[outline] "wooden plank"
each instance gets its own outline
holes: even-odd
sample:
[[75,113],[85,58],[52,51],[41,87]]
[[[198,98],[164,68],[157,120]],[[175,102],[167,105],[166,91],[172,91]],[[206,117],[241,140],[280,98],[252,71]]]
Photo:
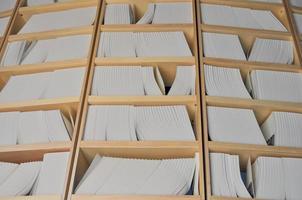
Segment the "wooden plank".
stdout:
[[194,196],[190,195],[184,196],[163,196],[157,195],[159,196],[151,195],[113,195],[109,196],[105,195],[72,195],[72,196],[71,200],[97,200],[101,199],[108,200],[142,200],[140,199],[149,200],[172,200],[170,199],[177,200],[200,200],[200,196]]

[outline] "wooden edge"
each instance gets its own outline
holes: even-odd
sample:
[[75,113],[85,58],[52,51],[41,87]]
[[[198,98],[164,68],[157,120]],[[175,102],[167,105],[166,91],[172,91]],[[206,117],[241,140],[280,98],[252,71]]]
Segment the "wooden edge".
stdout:
[[186,195],[188,196],[168,196],[146,195],[72,195],[72,196],[71,200],[100,200],[98,199],[107,200],[142,200],[140,199],[149,200],[172,200],[170,199],[177,200],[200,200],[200,196]]

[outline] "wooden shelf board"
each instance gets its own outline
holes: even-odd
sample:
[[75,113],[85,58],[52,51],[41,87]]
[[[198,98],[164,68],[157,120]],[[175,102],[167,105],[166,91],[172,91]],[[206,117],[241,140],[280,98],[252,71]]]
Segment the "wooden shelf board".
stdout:
[[0,18],[4,17],[8,17],[12,15],[13,11],[13,9],[11,9],[6,11],[0,12]]
[[107,200],[143,200],[141,199],[148,200],[172,200],[170,199],[177,200],[201,200],[201,197],[199,196],[188,195],[186,196],[165,196],[147,195],[104,195],[72,195],[71,200],[100,200],[98,199]]
[[159,63],[175,63],[181,65],[181,64],[186,65],[194,65],[195,63],[195,58],[196,57],[193,56],[189,57],[132,57],[134,58],[128,57],[108,57],[102,58],[104,57],[99,57],[95,58],[95,64],[98,65],[124,65],[128,64],[137,65],[153,65]]
[[[146,1],[146,0],[105,0],[105,1],[107,4],[122,3],[136,2],[140,3]],[[165,3],[180,2],[192,2],[192,0],[152,0],[152,2],[157,3]],[[150,0],[147,0],[147,1],[149,4]]]
[[93,6],[97,6],[98,2],[97,0],[85,0],[75,1],[76,0],[69,2],[60,2],[51,4],[34,6],[28,7],[20,7],[19,12],[20,14],[25,15],[30,15],[43,13],[48,12],[53,12],[65,10],[70,9],[88,7]]
[[62,197],[59,195],[39,195],[35,196],[24,196],[8,197],[0,197],[0,200],[62,200]]
[[211,25],[205,24],[201,24],[201,30],[204,32],[208,32],[223,33],[240,35],[243,34],[243,35],[246,34],[252,35],[256,37],[273,39],[292,40],[291,37],[292,39],[291,33],[287,32],[278,31],[264,30],[258,29],[244,28],[227,26]]
[[78,104],[80,99],[79,97],[63,97],[65,98],[51,99],[41,99],[29,101],[12,103],[8,103],[0,104],[0,112],[19,111],[23,111],[36,110],[44,108],[55,109],[63,106],[64,107],[77,107]]
[[[233,197],[225,197],[215,196],[211,196],[210,195],[209,200],[257,200],[258,199],[253,198],[247,198]],[[261,200],[259,198],[258,200]]]
[[75,35],[92,34],[93,32],[93,26],[81,26],[83,27],[79,27],[62,29],[47,31],[40,32],[26,33],[11,35],[8,37],[8,41],[10,42],[24,40],[30,40],[28,41],[37,40],[48,39],[53,38],[66,36]]

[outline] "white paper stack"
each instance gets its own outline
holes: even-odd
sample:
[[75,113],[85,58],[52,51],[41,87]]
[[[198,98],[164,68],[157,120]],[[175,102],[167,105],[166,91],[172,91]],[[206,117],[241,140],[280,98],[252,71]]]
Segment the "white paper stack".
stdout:
[[212,195],[218,196],[233,197],[252,198],[248,191],[241,177],[239,161],[239,155],[233,155],[218,153],[210,153],[211,180]]
[[136,124],[136,130],[137,136],[139,140],[170,140],[191,141],[195,140],[195,137],[190,120],[185,106],[158,106],[150,107],[140,106],[135,108]]
[[[101,67],[96,67],[93,80],[92,92],[91,90],[92,95],[103,96],[131,96],[158,95],[163,95],[157,83],[155,75],[158,75],[158,73],[154,74],[153,67],[129,66],[99,66]],[[146,69],[151,69],[149,74],[145,72]]]
[[192,56],[191,50],[190,49],[186,40],[186,38],[183,32],[136,32],[138,33],[133,33],[135,34],[136,42],[136,52],[138,57],[153,57],[160,56],[158,57],[165,56]]
[[43,160],[41,168],[39,175],[32,192],[32,195],[59,195],[63,194],[66,177],[69,158],[69,152],[61,152],[59,153],[50,153],[44,154]]
[[286,72],[271,71],[261,70],[254,70],[249,74],[247,85],[251,92],[252,92],[252,96],[256,99],[265,100],[281,101],[296,102],[302,102],[302,76],[300,73]]
[[187,42],[185,36],[183,32],[138,32],[134,33],[130,32],[102,32],[100,38],[98,53],[98,57],[134,57],[169,56],[193,56]]
[[75,36],[69,36],[52,39],[33,41],[35,42],[21,41],[8,43],[1,65],[3,66],[29,64],[34,64],[46,62],[58,61],[75,59],[86,58],[89,50],[91,37],[90,35],[79,35]]
[[[247,8],[232,7],[230,6],[211,4],[201,4],[201,9],[202,19],[203,23],[211,25],[229,26],[236,27],[244,28],[259,29],[265,30],[282,31],[288,31],[279,20],[274,15],[271,11],[265,10],[255,10]],[[219,13],[219,15],[216,14]]]
[[246,109],[229,108],[221,107],[217,107],[207,106],[208,116],[208,123],[209,135],[212,141],[248,144],[253,144],[266,145],[266,142],[252,110]]
[[272,112],[271,114],[266,121],[262,124],[261,128],[265,138],[268,143],[273,145],[275,146],[279,146],[296,147],[301,148],[302,146],[302,114],[297,113],[283,112]]
[[205,75],[206,91],[207,95],[212,96],[234,97],[241,98],[246,98],[250,99],[251,98],[243,82],[240,72],[240,70],[236,68],[228,68],[218,67],[207,65],[205,65]]
[[195,66],[177,66],[176,71],[176,76],[174,81],[169,91],[168,95],[176,96],[177,95],[195,95],[195,87],[196,71]]
[[177,159],[155,160],[133,159],[121,158],[101,157],[97,154],[90,166],[75,190],[75,194],[81,194],[114,195],[121,194],[125,195],[128,194],[137,195],[141,194],[148,195],[183,195],[187,193],[191,187],[195,169],[195,159]]
[[292,158],[282,158],[282,160],[284,172],[285,184],[284,182],[285,187],[286,199],[291,199],[293,200],[301,198],[302,194],[301,186],[302,182],[302,170],[301,172],[302,166],[302,159]]
[[[258,157],[252,167],[253,171],[254,182],[255,194],[255,198],[260,199],[287,199],[285,193],[285,175],[283,169],[282,158],[262,157]],[[302,170],[298,170],[297,173],[298,172]]]
[[55,30],[62,29],[72,28],[84,26],[89,26],[93,24],[95,16],[96,11],[96,7],[88,7],[84,8],[79,8],[61,11],[45,13],[40,14],[36,14],[30,17],[30,18],[22,28],[19,32],[18,34],[35,32],[39,32]]
[[27,101],[39,99],[52,98],[56,98],[80,96],[81,88],[85,71],[85,68],[81,67],[82,68],[76,68],[60,70],[57,70],[53,72],[48,72],[31,74],[12,76],[8,81],[2,90],[0,94],[0,103],[7,103],[23,101]]
[[302,7],[302,1],[300,0],[289,0],[291,5],[294,6],[298,7]]
[[295,21],[296,26],[298,30],[298,33],[301,34],[302,32],[302,15],[301,14],[293,13],[293,14]]
[[214,33],[203,32],[203,38],[204,56],[207,57],[221,58],[228,59],[242,60],[246,60],[246,57],[241,45],[238,35]]
[[270,63],[285,64],[292,64],[294,59],[293,45],[291,41],[266,39],[256,38],[249,56],[248,61],[266,62]]
[[27,6],[33,6],[44,5],[51,4],[59,2],[68,2],[72,0],[27,0]]
[[151,24],[149,23],[156,24],[180,24],[193,23],[192,15],[193,17],[192,8],[192,4],[190,3],[184,3],[178,2],[176,3],[157,3],[153,4],[153,3],[148,5],[148,8],[144,15],[137,23],[138,24]]
[[0,144],[1,146],[8,145],[14,145],[17,143],[18,127],[17,125],[19,114],[18,112],[3,112],[1,113],[0,114],[0,139],[1,137]]
[[41,162],[29,162],[27,163],[21,163],[21,164],[17,166],[14,164],[6,163],[8,164],[1,163],[0,167],[7,167],[7,165],[13,165],[14,170],[5,170],[7,174],[5,174],[6,178],[2,180],[1,184],[0,185],[0,196],[2,197],[15,196],[20,196],[27,195],[31,190],[38,176],[41,165]]
[[104,19],[104,24],[132,24],[136,21],[135,20],[132,9],[130,4],[107,4],[106,7]]
[[195,137],[189,117],[185,106],[140,106],[136,107],[132,106],[109,106],[106,105],[102,106],[89,106],[84,135],[84,140],[126,140],[130,141],[143,140],[169,140],[174,141],[178,140],[183,141],[190,141],[195,140]]
[[0,18],[0,38],[3,37],[5,32],[10,18],[8,17],[3,17],[5,18]]
[[15,5],[17,0],[1,0],[0,3],[0,12],[2,12],[14,9]]
[[100,35],[100,40],[98,48],[98,57],[136,57],[135,42],[134,34],[131,32],[102,32]]

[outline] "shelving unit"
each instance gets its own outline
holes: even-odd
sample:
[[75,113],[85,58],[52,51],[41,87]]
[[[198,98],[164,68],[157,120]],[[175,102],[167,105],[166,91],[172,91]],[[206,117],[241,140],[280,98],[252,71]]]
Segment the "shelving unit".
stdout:
[[[260,125],[273,111],[280,111],[302,113],[301,107],[301,103],[295,103],[272,101],[211,96],[207,96],[205,88],[204,65],[206,64],[219,67],[234,68],[239,69],[244,82],[248,74],[253,70],[259,69],[276,71],[293,72],[301,73],[301,48],[297,39],[298,38],[297,32],[293,24],[293,20],[290,11],[288,1],[284,0],[283,4],[256,2],[241,0],[229,0],[225,1],[219,0],[196,0],[197,4],[197,18],[199,38],[200,65],[202,105],[203,130],[205,171],[205,183],[206,198],[210,200],[244,200],[249,198],[240,198],[220,197],[212,195],[211,188],[211,182],[209,154],[212,152],[239,155],[241,168],[242,170],[246,170],[246,167],[249,157],[253,163],[258,156],[283,157],[295,157],[302,158],[302,148],[296,148],[258,145],[251,145],[232,143],[210,141],[208,133],[207,106],[239,108],[252,109]],[[276,39],[292,41],[294,44],[294,61],[293,65],[274,64],[269,63],[242,61],[227,59],[212,58],[203,56],[202,32],[226,33],[238,35],[245,53],[249,52],[256,37],[271,39]],[[232,27],[207,25],[202,23],[199,3],[204,3],[226,5],[246,8],[266,10],[270,10],[283,24],[287,28],[288,32],[271,31]]]

